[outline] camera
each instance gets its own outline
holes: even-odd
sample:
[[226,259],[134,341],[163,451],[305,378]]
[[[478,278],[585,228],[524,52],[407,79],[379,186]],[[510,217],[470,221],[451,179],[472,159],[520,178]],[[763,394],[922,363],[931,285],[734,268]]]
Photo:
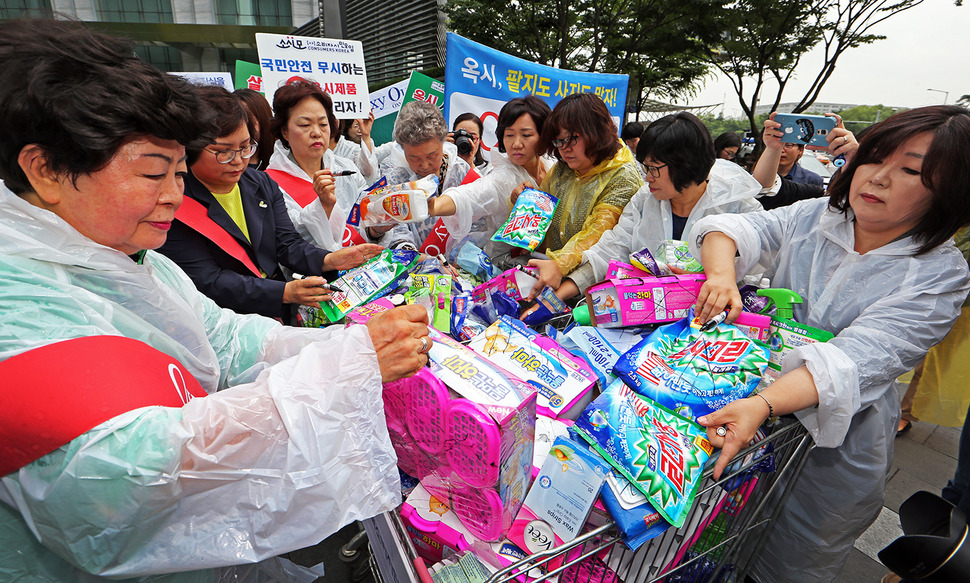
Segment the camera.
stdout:
[[472,152],[474,138],[466,129],[458,129],[452,133],[459,155],[466,156]]

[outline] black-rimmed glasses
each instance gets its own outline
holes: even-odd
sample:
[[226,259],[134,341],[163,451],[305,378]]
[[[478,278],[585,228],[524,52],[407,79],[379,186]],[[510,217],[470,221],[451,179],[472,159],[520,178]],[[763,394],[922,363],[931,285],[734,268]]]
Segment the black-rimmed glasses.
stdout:
[[203,148],[207,151],[215,155],[217,161],[221,164],[226,164],[230,163],[234,160],[237,153],[245,160],[250,158],[255,154],[258,144],[257,142],[253,142],[249,145],[238,149],[215,150],[211,150],[208,148]]
[[573,146],[576,142],[580,136],[579,135],[573,134],[566,138],[561,138],[553,139],[551,143],[555,148],[560,149],[567,148]]
[[646,173],[655,178],[660,178],[660,169],[661,169],[667,166],[667,164],[656,166],[647,165],[646,163],[640,162]]

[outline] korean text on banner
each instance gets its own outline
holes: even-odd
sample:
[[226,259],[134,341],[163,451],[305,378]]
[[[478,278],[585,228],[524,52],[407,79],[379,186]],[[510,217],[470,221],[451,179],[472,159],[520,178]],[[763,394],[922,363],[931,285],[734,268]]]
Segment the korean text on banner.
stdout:
[[370,106],[362,43],[357,41],[260,33],[255,33],[263,84],[263,91],[271,102],[278,88],[297,76],[316,82],[332,97],[334,113],[338,119],[360,119],[369,116]]
[[402,105],[412,101],[426,101],[434,105],[440,109],[444,107],[445,88],[443,83],[431,77],[416,71],[412,71],[410,75],[404,100]]
[[483,154],[487,155],[497,144],[495,130],[498,113],[506,101],[531,94],[541,98],[553,107],[566,95],[582,92],[593,92],[604,100],[618,128],[623,120],[629,75],[592,73],[567,70],[542,65],[511,56],[449,32],[447,36],[447,53],[445,77],[445,118],[450,127],[457,116],[465,112],[472,112],[482,119],[485,129],[482,139]]
[[172,72],[171,75],[176,75],[184,78],[193,84],[203,86],[210,85],[219,86],[229,91],[234,91],[232,76],[227,72]]
[[256,91],[262,92],[262,83],[261,70],[259,64],[238,60],[235,63],[235,90],[247,88]]

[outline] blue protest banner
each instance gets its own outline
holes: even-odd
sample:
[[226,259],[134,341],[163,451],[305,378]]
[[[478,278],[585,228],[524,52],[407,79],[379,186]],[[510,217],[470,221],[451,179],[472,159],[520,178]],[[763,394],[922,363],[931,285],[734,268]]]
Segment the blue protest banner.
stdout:
[[450,127],[457,116],[466,112],[473,112],[482,119],[485,129],[482,139],[482,148],[485,155],[498,143],[494,134],[499,110],[507,100],[532,94],[543,99],[553,108],[565,95],[581,92],[593,92],[603,99],[619,128],[623,120],[629,75],[592,73],[554,68],[514,57],[449,32],[447,36],[447,53],[445,73],[445,117]]

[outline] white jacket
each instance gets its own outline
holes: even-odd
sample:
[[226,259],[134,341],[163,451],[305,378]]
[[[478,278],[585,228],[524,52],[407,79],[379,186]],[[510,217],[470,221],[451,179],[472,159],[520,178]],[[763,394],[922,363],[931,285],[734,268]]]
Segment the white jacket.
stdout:
[[[673,233],[673,223],[671,206],[669,200],[657,200],[646,185],[638,190],[628,203],[614,228],[604,233],[595,245],[583,253],[584,264],[568,275],[582,291],[592,284],[605,278],[609,262],[614,259],[627,262],[631,253],[647,248],[653,251],[662,240],[672,239]],[[760,184],[741,167],[731,162],[718,159],[711,170],[706,190],[691,211],[684,229],[684,236],[689,233],[692,226],[704,216],[727,213],[743,213],[764,210],[755,198],[761,189]]]
[[699,245],[706,232],[723,231],[738,245],[737,274],[741,276],[763,265],[774,287],[792,288],[805,302],[794,306],[795,320],[836,334],[831,341],[796,348],[782,363],[785,372],[807,365],[819,394],[819,405],[796,413],[819,447],[813,450],[756,563],[755,577],[760,581],[795,582],[834,582],[855,540],[874,521],[882,507],[900,409],[894,379],[914,367],[933,345],[940,342],[955,322],[970,285],[966,260],[951,241],[919,256],[913,256],[918,246],[907,237],[861,255],[854,251],[853,218],[829,208],[827,199],[810,199],[768,212],[711,216],[698,221],[687,239],[692,253],[699,257]]
[[[197,291],[190,279],[167,257],[148,251],[141,265],[119,251],[94,243],[52,213],[32,205],[0,186],[0,360],[63,339],[114,334],[139,340],[179,360],[210,394],[179,407],[146,407],[119,414],[23,468],[0,478],[0,564],[5,575],[14,580],[84,582],[172,573],[153,581],[202,581],[212,577],[212,568],[253,562],[315,544],[347,523],[394,508],[400,501],[400,487],[394,452],[384,424],[381,375],[367,327],[316,329],[285,328],[271,319],[224,310]],[[65,371],[64,383],[72,382],[70,371]]]
[[[336,172],[350,170],[359,173],[335,178],[337,200],[329,217],[319,199],[302,208],[281,186],[287,208],[287,212],[298,233],[308,242],[329,251],[335,251],[341,249],[347,219],[350,212],[367,183],[354,163],[327,150],[323,156],[323,166]],[[289,149],[283,146],[281,141],[277,141],[267,169],[278,170],[312,183],[312,178],[293,160]]]

